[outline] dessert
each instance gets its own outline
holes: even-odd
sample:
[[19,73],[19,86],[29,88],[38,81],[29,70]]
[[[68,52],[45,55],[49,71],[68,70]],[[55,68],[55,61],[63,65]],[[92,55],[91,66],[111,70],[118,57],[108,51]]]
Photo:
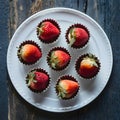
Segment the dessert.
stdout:
[[32,41],[29,40],[24,42],[19,46],[17,54],[20,61],[21,62],[24,64],[31,65],[29,64],[34,64],[36,62],[41,58],[42,54],[40,47],[37,45],[38,44],[33,41]]
[[69,64],[71,57],[68,51],[64,48],[60,47],[55,47],[57,48],[54,48],[51,50],[50,51],[47,58],[48,65],[53,69],[56,70],[63,70],[66,66],[67,68],[68,63]]
[[88,42],[89,38],[89,33],[88,29],[84,26],[80,24],[75,24],[71,26],[70,26],[67,31],[66,36],[67,43],[72,47],[75,48],[81,48],[85,46]]
[[26,80],[26,82],[27,84],[31,91],[32,90],[34,92],[38,92],[36,93],[40,92],[44,92],[42,91],[46,90],[46,87],[47,89],[50,82],[50,79],[48,73],[44,70],[40,68],[38,69],[31,70],[27,75]]
[[54,20],[50,19],[46,19],[44,20],[38,24],[37,29],[37,35],[40,40],[45,43],[51,43],[55,41],[58,37],[60,34],[60,29],[58,23]]
[[79,75],[84,78],[87,79],[94,78],[92,77],[96,76],[100,69],[100,63],[97,57],[94,55],[90,53],[89,54],[85,54],[79,57],[79,58],[76,63],[76,70]]
[[67,75],[65,76],[60,77],[59,81],[58,79],[55,89],[56,87],[56,92],[59,98],[63,99],[67,100],[65,99],[70,99],[76,96],[77,93],[79,89],[79,84],[74,77]]

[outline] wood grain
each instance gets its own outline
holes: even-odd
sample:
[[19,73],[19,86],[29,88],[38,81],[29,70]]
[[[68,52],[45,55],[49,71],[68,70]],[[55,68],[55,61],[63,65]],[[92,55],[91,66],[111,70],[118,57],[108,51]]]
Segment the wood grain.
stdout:
[[[39,110],[35,108],[23,100],[18,94],[8,78],[8,87],[9,85],[8,93],[9,102],[8,104],[9,106],[8,119],[11,120],[60,120],[64,118],[64,120],[95,120],[119,120],[120,118],[118,111],[120,110],[120,106],[119,102],[120,96],[119,92],[116,92],[116,86],[118,91],[120,88],[118,85],[120,82],[117,80],[120,80],[120,76],[117,75],[120,74],[120,72],[118,66],[120,59],[120,57],[115,56],[119,56],[120,50],[120,39],[118,42],[118,36],[120,36],[120,23],[119,25],[120,16],[118,16],[116,11],[119,9],[120,11],[120,1],[116,2],[112,0],[81,0],[68,0],[70,1],[64,0],[11,0],[10,3],[10,17],[11,15],[9,22],[9,38],[11,38],[18,26],[27,18],[31,15],[37,12],[48,8],[55,7],[64,7],[73,8],[83,12],[87,14],[97,21],[100,24],[107,34],[113,47],[115,64],[114,65],[113,72],[111,76],[110,80],[106,88],[105,89],[99,97],[93,102],[89,105],[80,110],[74,111],[75,112],[66,113],[60,114],[62,113],[52,113]],[[115,103],[113,101],[117,100]],[[117,105],[117,110],[116,108]]]
[[6,68],[6,57],[8,42],[8,25],[9,13],[8,15],[9,11],[9,5],[7,0],[0,0],[0,109],[1,107],[0,112],[0,120],[7,120],[7,116],[8,110],[7,111],[8,104],[8,100],[7,95],[8,97],[7,90],[7,79],[6,75],[7,77],[6,71],[7,73]]

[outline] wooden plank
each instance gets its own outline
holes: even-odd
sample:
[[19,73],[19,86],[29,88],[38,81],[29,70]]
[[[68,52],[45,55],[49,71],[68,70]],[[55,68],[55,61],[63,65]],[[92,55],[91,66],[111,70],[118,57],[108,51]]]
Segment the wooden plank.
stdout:
[[30,16],[30,11],[29,13],[31,5],[32,4],[31,0],[25,0],[27,1],[21,0],[11,0],[9,4],[10,6],[10,17],[11,15],[9,22],[9,37],[10,39],[17,28],[26,18]]
[[[15,0],[11,0],[10,3],[10,17],[11,15],[9,22],[9,37],[10,39],[17,28],[30,14],[30,8],[32,4],[33,3],[29,0],[23,1],[25,0],[19,0],[21,1]],[[18,94],[15,90],[13,86],[9,80],[8,82],[8,87],[9,85],[8,94],[8,101],[9,99],[8,106],[8,118],[9,120],[13,120],[22,119],[22,117],[26,119],[27,117],[27,113],[26,115],[27,110],[25,106],[23,105],[27,103],[22,103],[24,102],[23,100]],[[22,113],[24,114],[19,114]]]
[[9,5],[7,0],[1,0],[0,3],[0,120],[7,120],[7,112],[8,112],[7,108],[8,104],[7,93],[7,87],[6,82],[7,84],[6,77],[6,57],[8,42],[8,24],[7,26],[9,15]]

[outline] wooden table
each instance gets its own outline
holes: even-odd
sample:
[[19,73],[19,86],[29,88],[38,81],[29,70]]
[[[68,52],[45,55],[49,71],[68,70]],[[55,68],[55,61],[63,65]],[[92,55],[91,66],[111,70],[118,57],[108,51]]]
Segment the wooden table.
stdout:
[[109,39],[112,46],[113,51],[114,61],[113,70],[109,81],[103,92],[90,104],[79,110],[68,113],[53,113],[40,110],[32,106],[21,98],[16,91],[11,82],[9,78],[8,79],[7,85],[8,89],[8,119],[11,120],[62,120],[60,119],[69,120],[120,120],[120,113],[119,115],[120,109],[120,60],[120,17],[119,13],[120,9],[120,0],[116,1],[112,0],[10,0],[8,4],[7,2],[9,1],[5,0],[5,5],[6,3],[9,7],[9,13],[10,17],[8,23],[9,31],[9,35],[8,33],[9,39],[10,39],[19,25],[27,18],[31,15],[39,11],[43,10],[47,8],[56,7],[64,7],[73,8],[77,10],[81,11],[90,16],[98,22],[104,30],[108,36]]

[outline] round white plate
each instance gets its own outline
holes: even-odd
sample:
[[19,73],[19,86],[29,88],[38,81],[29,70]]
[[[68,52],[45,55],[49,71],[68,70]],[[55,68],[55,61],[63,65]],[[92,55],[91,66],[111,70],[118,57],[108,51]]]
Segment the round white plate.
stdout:
[[[76,10],[65,8],[50,8],[52,9],[47,9],[39,12],[33,15],[23,22],[16,31],[13,36],[11,40],[8,48],[7,57],[7,66],[9,75],[14,86],[17,91],[27,102],[40,109],[53,112],[63,112],[72,111],[81,108],[86,105],[88,104],[96,98],[102,91],[106,85],[109,79],[111,73],[113,61],[111,46],[107,37],[105,33],[102,29],[93,19],[86,15]],[[100,60],[101,64],[101,69],[95,80],[81,80],[75,71],[74,65],[76,60],[80,55],[85,53],[92,53],[96,55]],[[65,35],[67,28],[71,25],[76,23],[80,23],[86,26],[90,32],[90,41],[88,45],[85,49],[81,50],[76,50],[69,47],[68,46],[65,39]],[[68,101],[61,100],[60,101],[56,95],[54,87],[57,80],[59,76],[66,74],[69,74],[73,76],[79,81],[80,85],[80,90],[76,97],[75,98]],[[30,91],[27,86],[25,80],[27,73],[32,69],[38,67],[40,67],[44,69],[50,74],[51,80],[50,88],[44,93],[40,94],[37,94]],[[26,66],[19,62],[18,58],[17,57],[17,48],[24,40],[33,40],[39,44],[41,48],[43,53],[43,57],[36,64],[28,66]],[[53,43],[48,45],[44,44],[38,40],[36,33],[36,27],[40,21],[45,20],[43,19],[50,18],[56,20],[60,26],[61,28],[61,34],[57,41]],[[46,61],[46,57],[49,50],[55,46],[61,46],[66,48],[70,53],[72,57],[72,59],[67,69],[63,70],[60,72],[56,72],[48,67],[48,65]]]

